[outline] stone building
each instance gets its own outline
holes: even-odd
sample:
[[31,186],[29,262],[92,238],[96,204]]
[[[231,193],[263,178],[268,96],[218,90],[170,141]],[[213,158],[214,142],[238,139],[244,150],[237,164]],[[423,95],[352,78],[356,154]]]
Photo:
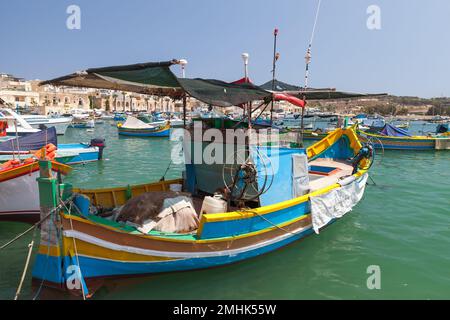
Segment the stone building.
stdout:
[[44,86],[38,86],[39,81],[30,81],[32,84],[33,90],[39,94],[39,104],[38,108],[40,114],[48,114],[53,113],[62,114],[67,113],[74,109],[82,109],[87,110],[91,108],[91,104],[89,96],[93,94],[95,90],[89,89],[56,87],[48,85]]
[[[183,108],[183,104],[181,100],[174,100],[168,97],[162,97],[139,94],[127,92],[121,92],[105,90],[97,90],[95,97],[93,98],[94,104],[94,108],[109,112],[155,112],[153,111],[162,112],[182,112]],[[187,109],[191,109],[193,99],[188,99],[187,104]]]
[[32,87],[30,83],[21,79],[8,74],[0,74],[0,97],[4,102],[8,106],[14,108],[27,108],[39,105],[39,94],[33,91]]

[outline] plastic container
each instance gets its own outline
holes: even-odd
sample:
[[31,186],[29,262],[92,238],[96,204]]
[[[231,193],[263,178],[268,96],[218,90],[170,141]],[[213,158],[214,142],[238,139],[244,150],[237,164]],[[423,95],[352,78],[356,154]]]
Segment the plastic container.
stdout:
[[177,192],[181,192],[182,190],[182,184],[170,184],[169,189],[170,187],[170,191]]
[[78,208],[81,213],[86,216],[90,214],[90,199],[86,196],[82,195],[78,195],[76,196],[75,196],[73,201],[74,203]]
[[223,213],[227,211],[227,202],[222,199],[220,195],[218,195],[213,197],[209,196],[206,196],[203,201],[200,214],[202,214]]

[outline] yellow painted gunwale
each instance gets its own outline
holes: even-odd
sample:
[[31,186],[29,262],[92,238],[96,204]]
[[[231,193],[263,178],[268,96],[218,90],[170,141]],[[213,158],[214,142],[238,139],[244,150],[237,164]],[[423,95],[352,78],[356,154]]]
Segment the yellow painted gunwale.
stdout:
[[[0,182],[4,181],[35,172],[37,170],[39,170],[39,163],[40,162],[36,161],[25,165],[13,168],[0,172]],[[65,165],[58,162],[52,161],[52,170],[60,172],[65,175],[66,175],[73,169],[69,166]]]

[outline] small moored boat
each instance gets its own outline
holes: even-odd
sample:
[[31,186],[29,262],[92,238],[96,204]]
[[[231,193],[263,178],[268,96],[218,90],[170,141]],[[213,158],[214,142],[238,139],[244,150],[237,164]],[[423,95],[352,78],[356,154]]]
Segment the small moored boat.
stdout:
[[127,120],[122,124],[118,124],[118,131],[119,135],[131,136],[142,137],[170,137],[170,122],[166,122],[163,124],[156,125],[148,124],[132,116],[128,116]]
[[[34,156],[21,161],[17,157],[0,165],[0,220],[35,222],[39,220],[40,214],[39,197],[38,184],[36,180],[39,176],[39,169],[38,156]],[[71,168],[60,163],[52,161],[51,166],[53,172],[63,175],[67,175],[71,170]]]
[[40,149],[50,143],[57,146],[55,160],[61,163],[68,164],[72,164],[83,163],[101,160],[103,156],[103,150],[105,147],[105,140],[100,138],[94,138],[88,143],[81,143],[59,144],[58,145],[56,131],[55,127],[51,127],[45,130],[22,137],[14,138],[1,142],[0,143],[0,163],[15,159],[18,155],[25,157]]
[[407,131],[389,124],[386,124],[379,133],[371,133],[359,130],[357,131],[359,137],[362,142],[366,142],[371,141],[375,148],[383,149],[402,150],[450,150],[450,137],[441,136],[437,135],[433,136],[413,136]]
[[33,128],[38,129],[54,127],[56,128],[56,133],[59,135],[64,135],[67,129],[72,123],[72,117],[49,117],[41,115],[21,115],[21,117],[29,123]]

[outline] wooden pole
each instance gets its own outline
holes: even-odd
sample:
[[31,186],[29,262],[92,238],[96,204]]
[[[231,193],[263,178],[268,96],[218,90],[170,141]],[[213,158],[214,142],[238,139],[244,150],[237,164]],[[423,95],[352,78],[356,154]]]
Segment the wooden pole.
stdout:
[[185,93],[183,96],[183,125],[186,130],[186,108],[187,106],[186,107],[187,102],[186,95]]

